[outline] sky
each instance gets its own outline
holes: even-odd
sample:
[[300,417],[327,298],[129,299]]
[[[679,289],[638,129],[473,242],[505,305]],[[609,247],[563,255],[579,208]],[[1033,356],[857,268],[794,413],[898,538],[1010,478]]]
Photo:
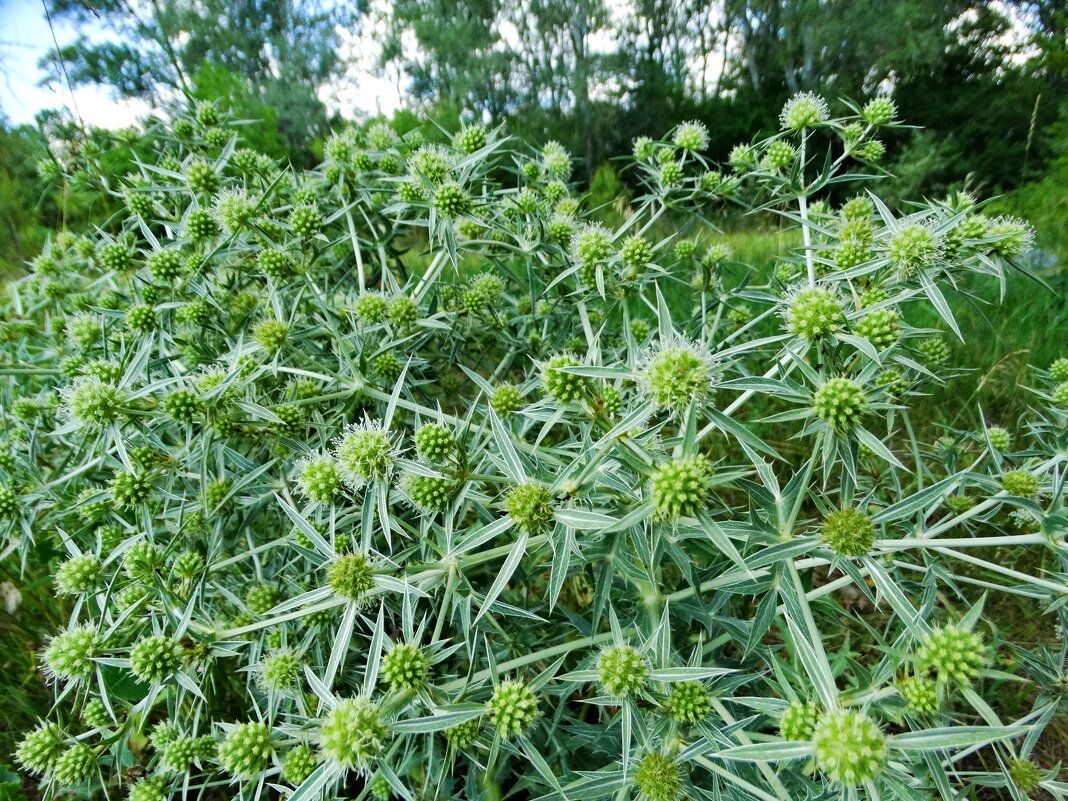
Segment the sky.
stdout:
[[[46,74],[36,65],[54,46],[51,31],[47,23],[41,0],[0,0],[0,110],[11,122],[32,123],[37,112],[44,109],[64,108],[76,111],[88,125],[119,129],[131,125],[148,111],[148,105],[141,100],[115,99],[106,88],[93,86],[77,87],[73,94],[63,85],[39,86]],[[347,74],[333,84],[320,87],[319,95],[330,111],[337,111],[344,117],[351,117],[360,112],[389,114],[401,106],[404,77],[395,72],[383,76],[375,73],[375,29],[382,23],[372,22],[358,32],[342,31],[343,48],[351,61]],[[56,36],[61,46],[74,40],[79,33],[72,25],[55,20]],[[372,6],[383,12],[385,0],[375,0]],[[91,38],[94,32],[85,30]]]
[[[147,108],[144,103],[136,101],[118,101],[111,98],[106,89],[98,87],[82,87],[75,90],[73,100],[67,88],[38,86],[45,73],[37,67],[37,61],[53,47],[52,34],[46,21],[41,0],[0,0],[0,109],[14,123],[32,123],[35,112],[50,108],[71,108],[74,103],[86,123],[111,128],[123,127],[132,124]],[[70,26],[57,21],[56,34],[61,46],[75,39],[76,31]]]

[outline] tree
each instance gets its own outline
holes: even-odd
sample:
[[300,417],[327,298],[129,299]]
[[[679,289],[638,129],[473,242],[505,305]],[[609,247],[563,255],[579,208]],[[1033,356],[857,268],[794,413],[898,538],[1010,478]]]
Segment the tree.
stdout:
[[73,84],[98,84],[111,87],[118,96],[144,98],[158,106],[166,106],[183,97],[204,96],[204,87],[198,87],[193,76],[200,75],[216,81],[221,70],[231,74],[233,83],[247,83],[246,97],[276,109],[278,130],[293,155],[302,151],[310,141],[328,130],[326,111],[316,92],[321,84],[339,75],[344,66],[339,56],[340,26],[351,26],[363,11],[362,1],[348,10],[326,0],[151,0],[141,5],[118,0],[84,3],[80,0],[56,0],[51,16],[109,29],[115,38],[104,42],[83,37],[41,61],[53,81],[70,79]]

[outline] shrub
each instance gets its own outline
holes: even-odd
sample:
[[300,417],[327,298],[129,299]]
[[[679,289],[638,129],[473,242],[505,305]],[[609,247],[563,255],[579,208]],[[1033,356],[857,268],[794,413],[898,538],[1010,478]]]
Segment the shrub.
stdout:
[[[1021,767],[1063,698],[1063,651],[1022,650],[985,621],[983,597],[1024,597],[1064,622],[1064,365],[1034,371],[1035,416],[1014,437],[952,432],[948,444],[917,441],[908,410],[956,371],[948,341],[910,322],[921,305],[957,329],[944,293],[972,276],[1002,278],[1030,236],[1025,225],[933,200],[900,217],[860,189],[837,211],[826,188],[870,175],[897,110],[885,96],[835,117],[824,99],[806,93],[789,101],[775,136],[735,148],[726,166],[707,160],[707,130],[697,122],[636,144],[634,215],[617,228],[589,219],[589,205],[567,185],[572,159],[558,144],[531,150],[497,128],[467,127],[438,147],[377,124],[332,134],[319,168],[295,172],[252,150],[196,134],[202,113],[180,118],[185,131],[157,132],[163,171],[146,166],[123,182],[132,201],[115,234],[87,235],[83,248],[54,240],[32,274],[8,285],[2,309],[0,405],[5,411],[0,506],[6,548],[24,560],[44,545],[64,553],[53,574],[70,619],[43,651],[57,701],[15,754],[48,793],[115,794],[148,801],[224,792],[413,797],[560,798],[845,797],[873,788],[884,798],[1036,784],[1036,773]],[[697,220],[727,202],[779,212],[798,227],[798,247],[782,270],[738,284],[731,248],[686,222],[683,245],[651,220]],[[1000,686],[1005,670],[1032,687],[1033,710],[1013,711]],[[975,747],[997,755],[961,770],[952,755]],[[210,127],[239,133],[222,114]]]

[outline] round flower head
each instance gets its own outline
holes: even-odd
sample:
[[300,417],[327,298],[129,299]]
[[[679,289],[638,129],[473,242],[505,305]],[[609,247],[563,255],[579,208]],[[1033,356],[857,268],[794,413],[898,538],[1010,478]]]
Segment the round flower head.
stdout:
[[625,265],[635,271],[645,268],[651,261],[653,256],[652,247],[646,239],[639,235],[631,235],[623,242],[620,248],[620,257]]
[[53,637],[43,656],[43,661],[48,673],[56,679],[76,681],[84,681],[92,676],[96,666],[93,660],[100,648],[100,637],[93,627],[89,624],[66,629]]
[[415,508],[430,513],[445,511],[456,495],[456,482],[449,478],[428,476],[413,474],[405,474],[400,481],[400,488]]
[[796,149],[786,141],[777,140],[769,144],[760,162],[761,169],[767,172],[774,173],[786,168],[793,162],[797,154]]
[[607,230],[599,224],[592,223],[586,225],[573,235],[570,245],[570,250],[573,261],[579,265],[579,276],[583,283],[593,287],[596,283],[596,271],[598,267],[606,264],[613,251],[611,236]]
[[365,770],[382,752],[389,733],[381,718],[378,706],[367,698],[361,696],[342,700],[322,718],[320,729],[320,748],[323,754],[340,768]]
[[823,521],[820,534],[822,540],[836,552],[844,556],[859,557],[869,553],[874,542],[875,534],[873,522],[870,516],[859,510],[851,508],[846,508],[830,513]]
[[359,600],[374,587],[374,575],[371,565],[363,554],[354,553],[339,556],[330,565],[327,576],[329,585],[335,594],[348,600],[355,601]]
[[877,350],[884,350],[897,342],[900,338],[900,319],[896,309],[887,307],[870,311],[856,322],[855,327],[856,333],[870,342]]
[[342,474],[337,462],[327,455],[319,455],[310,457],[303,461],[297,480],[298,485],[302,493],[312,502],[322,504],[331,503],[342,489]]
[[495,388],[490,400],[490,404],[496,414],[501,417],[507,417],[515,414],[523,405],[522,395],[516,387],[510,384],[502,384]]
[[130,651],[130,665],[132,673],[142,682],[154,685],[162,684],[171,679],[181,667],[182,647],[178,640],[164,635],[152,635],[138,641]]
[[861,711],[838,709],[829,711],[820,720],[813,731],[812,740],[814,746],[816,766],[833,781],[849,787],[854,787],[874,778],[881,772],[887,757],[886,738],[875,723]]
[[199,418],[204,410],[204,403],[198,394],[191,390],[178,389],[167,394],[163,401],[162,405],[165,412],[177,421],[184,424],[190,424]]
[[546,229],[547,240],[561,248],[566,246],[571,240],[575,233],[576,225],[573,217],[568,215],[556,214],[549,222]]
[[91,747],[83,743],[75,743],[60,754],[53,765],[53,776],[59,784],[69,786],[78,784],[88,779],[96,769],[98,764],[96,756]]
[[99,557],[92,553],[85,553],[71,558],[60,565],[55,574],[54,583],[59,594],[68,595],[78,595],[91,593],[97,588],[102,565]]
[[707,508],[709,491],[711,483],[710,464],[704,455],[697,455],[678,458],[663,464],[654,471],[650,478],[650,484],[654,515],[659,520],[669,522],[684,517],[695,517]]
[[395,326],[404,327],[411,326],[419,317],[419,309],[415,302],[406,296],[402,295],[390,300],[387,311],[387,319]]
[[113,722],[111,715],[100,698],[93,698],[87,702],[82,709],[80,716],[83,723],[90,728],[102,728],[108,726]]
[[64,748],[63,734],[57,725],[51,722],[46,722],[24,735],[17,747],[14,755],[19,764],[32,773],[42,773],[53,768]]
[[681,184],[683,177],[683,169],[681,164],[676,161],[668,161],[661,166],[657,177],[661,189],[668,189],[676,187]]
[[384,122],[379,122],[371,125],[367,130],[367,141],[370,146],[378,150],[385,150],[390,148],[397,142],[398,138],[397,134],[389,124]]
[[477,125],[465,126],[454,136],[453,145],[456,149],[466,154],[470,154],[484,147],[487,142],[487,135],[484,127]]
[[145,776],[131,786],[128,797],[129,801],[165,801],[169,795],[166,776]]
[[397,356],[392,352],[388,351],[381,354],[374,359],[372,367],[376,375],[388,382],[393,382],[399,377],[401,370],[401,363]]
[[449,164],[444,149],[439,146],[428,145],[420,148],[408,158],[409,169],[414,173],[420,175],[433,184],[439,184],[448,176]]
[[1024,470],[1015,470],[1004,473],[1001,478],[1001,485],[1009,495],[1025,498],[1033,498],[1038,494],[1039,484],[1039,477],[1032,473]]
[[976,501],[973,497],[966,495],[950,495],[945,500],[945,504],[948,509],[957,515],[961,514],[975,506]]
[[8,487],[0,486],[0,519],[10,519],[15,517],[18,513],[20,507],[19,496],[12,490]]
[[315,770],[318,765],[318,759],[312,748],[306,745],[298,745],[287,754],[282,764],[282,777],[291,786],[296,787],[303,783]]
[[861,386],[851,379],[843,377],[835,377],[827,380],[815,393],[813,399],[813,410],[818,417],[828,423],[838,432],[846,432],[852,429],[868,410],[868,401]]
[[794,95],[786,102],[780,114],[780,123],[783,130],[795,131],[820,125],[826,121],[829,115],[829,111],[826,101],[821,97],[809,92],[801,92]]
[[115,385],[90,376],[83,376],[76,379],[62,391],[62,396],[66,411],[71,419],[88,426],[104,426],[119,421],[124,415],[125,393]]
[[217,759],[223,770],[238,778],[251,779],[256,777],[268,767],[273,749],[271,741],[271,729],[264,723],[254,721],[236,725],[226,735],[218,747]]
[[244,601],[246,610],[251,614],[258,617],[266,614],[278,603],[281,598],[279,590],[275,586],[265,583],[253,584],[246,593]]
[[290,648],[280,648],[268,653],[258,668],[258,682],[265,691],[284,692],[292,690],[298,686],[302,672],[302,660],[299,653]]
[[384,775],[379,775],[371,785],[371,796],[378,801],[388,801],[392,796],[392,790],[387,779]]
[[779,725],[780,736],[784,739],[790,741],[810,741],[823,712],[821,705],[813,701],[799,701],[792,701],[781,717]]
[[252,330],[252,336],[261,347],[270,354],[274,354],[281,350],[286,343],[289,333],[289,326],[280,320],[265,319],[256,324]]
[[734,254],[732,246],[728,243],[724,242],[717,242],[709,245],[702,259],[702,263],[706,266],[712,268],[722,264],[732,259]]
[[126,313],[124,320],[126,327],[132,331],[143,333],[151,331],[155,329],[157,324],[157,317],[156,312],[152,305],[146,304],[137,304],[129,308]]
[[736,144],[727,155],[727,163],[731,165],[736,171],[741,172],[753,169],[756,163],[756,151],[752,144]]
[[939,681],[962,684],[970,683],[977,673],[987,662],[986,648],[980,635],[956,625],[950,624],[929,631],[916,653],[916,660],[919,667],[934,673]]
[[1055,388],[1052,394],[1052,399],[1054,404],[1059,407],[1068,407],[1068,381],[1064,381]]
[[534,482],[528,482],[512,488],[505,500],[505,508],[513,523],[522,531],[528,533],[540,533],[551,526],[553,518],[553,507],[552,496],[547,488]]
[[212,239],[220,233],[220,227],[213,214],[206,209],[193,209],[188,214],[185,220],[185,229],[189,238],[196,242],[204,242]]
[[452,432],[440,424],[428,423],[420,427],[415,434],[416,449],[419,455],[430,462],[440,463],[448,459],[456,449],[457,444]]
[[887,256],[891,265],[906,276],[913,276],[919,271],[932,265],[938,256],[939,250],[938,243],[934,235],[926,226],[913,224],[900,229],[891,236],[887,248]]
[[1050,376],[1054,381],[1061,382],[1068,381],[1068,357],[1062,357],[1057,359],[1050,365],[1049,370]]
[[638,161],[647,161],[652,159],[655,152],[656,144],[650,137],[642,136],[633,140],[632,149],[633,158]]
[[986,246],[993,253],[1004,258],[1013,258],[1029,250],[1033,243],[1034,233],[1032,227],[1022,220],[1012,217],[999,217],[991,222],[984,233],[984,237],[995,239]]
[[197,738],[181,736],[174,739],[164,747],[161,761],[167,767],[175,772],[184,773],[190,770],[194,763],[199,757],[201,749]]
[[307,240],[317,235],[323,226],[323,217],[317,205],[313,203],[303,203],[294,206],[290,211],[288,221],[290,229],[297,238]]
[[215,213],[228,232],[235,233],[247,228],[255,212],[257,204],[243,189],[226,189],[217,196],[214,207]]
[[214,193],[218,187],[219,177],[212,164],[200,159],[191,161],[185,166],[184,173],[186,183],[193,192]]
[[379,323],[385,320],[388,312],[388,300],[379,292],[367,291],[362,293],[357,297],[354,309],[357,317],[363,322],[370,324]]
[[465,310],[470,314],[476,314],[493,306],[499,299],[505,288],[503,280],[497,275],[493,273],[484,273],[472,278],[461,296],[461,301]]
[[871,247],[865,242],[852,239],[844,239],[833,253],[835,267],[840,270],[847,270],[864,263],[870,259],[872,255]]
[[801,287],[794,292],[784,312],[787,330],[794,335],[810,339],[822,337],[840,330],[846,321],[840,300],[831,291],[817,287]]
[[504,682],[497,686],[488,704],[491,721],[496,727],[501,739],[506,740],[526,732],[540,715],[538,700],[533,691],[522,682],[513,680]]
[[184,582],[191,582],[200,578],[204,571],[206,566],[204,558],[197,551],[187,550],[178,554],[175,558],[173,564],[173,572],[176,578]]
[[874,213],[874,205],[872,201],[869,197],[861,195],[850,199],[843,204],[840,209],[840,213],[844,221],[854,221],[859,220],[868,222]]
[[682,339],[655,342],[647,351],[639,377],[639,382],[645,394],[660,408],[676,413],[685,412],[692,403],[700,404],[708,400],[713,394],[713,359],[702,344],[689,342]]
[[895,118],[897,111],[894,101],[888,96],[881,95],[869,101],[861,110],[861,119],[869,125],[877,127],[884,126],[891,123]]
[[393,464],[394,456],[391,443],[388,435],[379,423],[368,419],[361,424],[349,426],[345,433],[335,442],[335,453],[338,463],[351,484],[358,486],[365,481],[383,478],[388,475]]
[[672,684],[668,697],[665,702],[666,709],[671,718],[681,722],[694,724],[706,718],[710,713],[712,706],[712,700],[711,693],[702,683],[686,681]]
[[1005,429],[1000,427],[992,426],[986,432],[991,446],[996,450],[1003,453],[1007,452],[1011,449],[1012,443],[1012,436],[1010,432]]
[[581,400],[590,382],[586,377],[564,372],[561,368],[581,366],[579,362],[569,354],[559,354],[552,357],[542,365],[542,382],[546,392],[559,403],[563,404]]
[[263,250],[257,258],[257,264],[262,272],[267,276],[277,281],[283,280],[292,274],[294,270],[293,263],[285,252],[278,250]]
[[641,797],[653,801],[674,801],[680,796],[682,780],[680,768],[671,758],[654,752],[646,755],[638,764],[633,775],[635,784]]
[[948,362],[952,355],[951,348],[940,335],[934,335],[923,340],[918,347],[922,361],[929,367],[936,367],[941,366]]
[[159,752],[163,750],[180,736],[180,732],[177,726],[173,723],[167,720],[163,720],[156,723],[152,728],[148,736],[151,747]]
[[136,581],[144,582],[153,578],[163,561],[163,555],[158,546],[145,539],[141,539],[129,547],[123,557],[123,569],[128,577]]
[[542,149],[542,163],[546,176],[553,180],[567,180],[571,173],[571,157],[568,151],[558,142],[550,140]]
[[430,668],[429,661],[418,646],[402,643],[391,649],[384,657],[382,663],[382,675],[393,690],[419,690],[425,686]]
[[709,144],[709,134],[705,125],[697,121],[684,122],[676,128],[674,135],[674,143],[679,148],[695,152],[699,152],[707,149]]
[[876,139],[872,139],[861,143],[852,148],[851,153],[858,160],[871,162],[878,161],[885,155],[885,145],[880,141]]
[[1024,759],[1013,759],[1008,768],[1008,773],[1011,780],[1022,792],[1028,793],[1037,788],[1043,779],[1042,773],[1034,762]]
[[623,698],[633,695],[644,687],[648,674],[648,666],[644,657],[633,647],[626,645],[608,646],[600,652],[597,663],[600,682],[606,694],[616,697]]
[[934,680],[922,677],[904,677],[897,684],[897,689],[911,711],[918,714],[930,715],[936,713],[940,707],[937,684]]
[[620,390],[616,387],[612,385],[606,385],[603,389],[601,394],[600,403],[601,410],[606,414],[610,416],[617,415],[622,408],[623,404],[623,396]]
[[434,206],[443,215],[449,217],[458,217],[469,213],[472,207],[472,200],[466,189],[457,182],[448,182],[442,184],[434,194]]
[[167,249],[154,252],[147,258],[146,265],[151,275],[159,281],[172,281],[177,279],[184,273],[185,261],[180,251]]
[[475,717],[450,727],[444,731],[444,735],[451,748],[458,751],[465,751],[474,745],[480,733],[482,723],[481,718]]

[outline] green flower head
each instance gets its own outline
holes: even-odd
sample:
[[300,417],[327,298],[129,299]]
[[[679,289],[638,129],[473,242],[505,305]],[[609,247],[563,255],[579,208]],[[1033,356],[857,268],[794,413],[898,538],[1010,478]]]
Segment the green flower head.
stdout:
[[347,770],[365,770],[380,756],[389,737],[389,733],[380,715],[379,707],[365,696],[340,700],[321,720],[319,735],[320,749],[323,755],[341,768]]
[[885,736],[874,722],[861,711],[838,709],[826,713],[817,724],[812,735],[816,766],[833,781],[848,787],[855,787],[876,777],[883,769],[887,756],[887,745]]

